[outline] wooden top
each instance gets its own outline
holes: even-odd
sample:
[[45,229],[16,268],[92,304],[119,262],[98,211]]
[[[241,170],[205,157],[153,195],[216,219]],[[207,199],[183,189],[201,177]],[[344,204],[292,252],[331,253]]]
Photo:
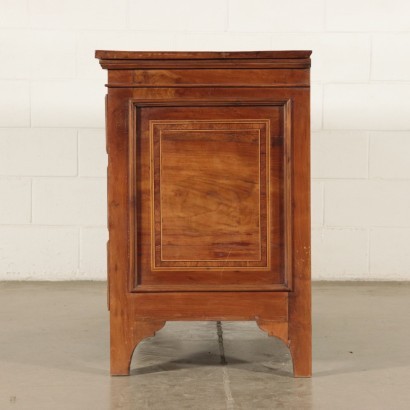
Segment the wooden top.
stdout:
[[167,51],[163,52],[157,51],[153,52],[149,51],[120,51],[96,50],[95,57],[100,60],[101,67],[109,69],[157,68],[309,68],[311,51],[305,50],[265,51],[212,52],[171,52]]
[[122,51],[96,50],[95,57],[99,59],[122,60],[135,60],[170,59],[174,60],[187,59],[198,59],[202,60],[207,59],[302,59],[309,58],[312,52],[311,50],[295,50],[273,51],[250,51],[228,52],[168,52],[170,51],[162,52],[158,51],[154,52],[148,51]]

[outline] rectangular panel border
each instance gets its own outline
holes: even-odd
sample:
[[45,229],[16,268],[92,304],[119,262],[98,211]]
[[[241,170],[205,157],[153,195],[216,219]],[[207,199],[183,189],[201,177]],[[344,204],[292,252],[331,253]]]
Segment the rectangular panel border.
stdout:
[[[213,291],[292,291],[293,261],[293,242],[292,235],[293,229],[292,206],[292,158],[291,154],[292,148],[292,100],[257,100],[245,99],[240,101],[234,100],[182,100],[178,99],[156,100],[129,99],[129,139],[128,178],[129,200],[128,214],[129,226],[129,244],[128,248],[129,256],[128,283],[128,292],[140,292]],[[284,272],[283,283],[268,285],[220,285],[217,290],[213,285],[192,287],[192,285],[142,285],[137,267],[137,257],[136,253],[137,241],[137,224],[136,211],[138,202],[137,196],[136,147],[136,143],[138,124],[138,112],[141,108],[150,107],[211,107],[220,106],[224,107],[235,106],[266,106],[283,107],[284,161]]]
[[[151,252],[151,271],[159,270],[170,271],[188,270],[192,271],[205,269],[210,270],[235,270],[242,267],[240,266],[199,266],[195,267],[189,266],[184,267],[176,266],[157,266],[155,262],[155,232],[154,203],[155,182],[154,175],[155,158],[153,152],[154,143],[153,142],[153,127],[157,124],[177,124],[186,122],[186,120],[154,120],[150,122],[150,162],[152,166],[150,175],[151,197]],[[270,130],[269,119],[252,119],[240,120],[222,119],[220,120],[195,120],[195,122],[208,123],[238,123],[245,124],[250,123],[254,124],[258,122],[266,126],[266,136],[265,140],[266,154],[266,169],[270,170]],[[267,229],[266,236],[266,266],[245,266],[257,270],[265,270],[269,268],[271,257],[271,249],[268,245],[270,242],[270,229]],[[270,192],[270,173],[267,173],[267,179],[265,189],[266,193]],[[261,255],[259,260],[229,260],[229,263],[234,262],[258,262],[262,260]],[[270,195],[266,195],[266,210],[269,211],[270,207]],[[259,184],[261,182],[260,161],[261,149],[259,142]],[[261,226],[259,222],[260,252],[260,256],[262,252]],[[267,227],[270,227],[270,215],[267,211]],[[261,203],[259,194],[259,219],[260,221]],[[203,262],[219,262],[219,260],[207,260]],[[259,134],[259,140],[260,142],[260,129],[257,129]],[[161,225],[161,238],[162,236],[162,223]],[[181,262],[190,262],[186,260]]]

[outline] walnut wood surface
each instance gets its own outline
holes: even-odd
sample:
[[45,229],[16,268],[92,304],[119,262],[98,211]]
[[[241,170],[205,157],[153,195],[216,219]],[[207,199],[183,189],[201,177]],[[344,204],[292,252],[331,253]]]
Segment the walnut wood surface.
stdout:
[[108,215],[109,237],[108,250],[109,300],[111,331],[111,374],[128,374],[131,355],[139,341],[150,336],[168,320],[255,320],[263,330],[284,340],[291,350],[295,376],[311,376],[310,247],[310,193],[309,52],[193,53],[161,53],[97,51],[102,67],[109,69],[108,97],[106,106],[108,167]]
[[161,52],[157,51],[153,52],[149,51],[123,51],[101,50],[95,50],[95,57],[99,59],[126,60],[142,59],[143,60],[151,59],[158,60],[177,59],[192,60],[197,59],[201,60],[222,59],[232,60],[239,59],[287,59],[291,58],[298,59],[302,59],[309,58],[311,54],[311,50],[302,50],[264,51],[247,51],[225,52],[211,52],[207,51],[201,52],[177,52],[169,51]]
[[186,68],[193,69],[202,69],[209,68],[222,69],[226,68],[231,70],[243,68],[257,69],[282,68],[293,69],[310,67],[310,51],[272,51],[250,52],[150,52],[116,51],[106,51],[98,50],[95,54],[99,59],[102,67],[110,70],[121,69],[136,69],[143,68],[148,69],[161,68],[182,69]]
[[309,86],[309,68],[292,69],[292,70],[277,68],[266,68],[259,70],[258,76],[249,76],[249,70],[237,67],[234,69],[229,70],[218,68],[208,69],[204,67],[196,70],[181,68],[177,70],[173,69],[167,69],[158,62],[158,67],[146,69],[139,67],[132,69],[110,70],[108,74],[109,80],[107,86],[110,88],[129,87],[133,88],[144,86],[144,88],[173,87],[199,87],[203,88],[218,87],[281,87],[289,85],[301,87],[305,86]]
[[[283,106],[266,102],[250,105],[216,101],[187,102],[183,108],[172,104],[161,108],[146,102],[136,102],[136,110],[131,128],[137,131],[130,136],[130,190],[137,199],[136,205],[132,210],[130,254],[138,253],[138,262],[130,265],[136,291],[145,289],[168,290],[178,285],[184,290],[210,289],[215,291],[252,289],[264,290],[268,287],[286,284],[286,269],[290,273],[290,266],[285,266],[284,238],[285,196],[284,171],[287,166],[285,159],[285,142],[284,131],[285,113]],[[138,185],[148,181],[148,188],[138,190]],[[187,115],[196,120],[186,120]]]

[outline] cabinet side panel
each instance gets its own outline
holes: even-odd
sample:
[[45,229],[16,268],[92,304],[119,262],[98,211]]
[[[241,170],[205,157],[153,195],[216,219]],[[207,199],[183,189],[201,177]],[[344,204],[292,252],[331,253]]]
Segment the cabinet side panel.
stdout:
[[111,339],[112,345],[120,345],[126,338],[128,316],[132,314],[127,307],[128,303],[127,293],[128,289],[128,185],[128,163],[127,159],[128,151],[128,102],[131,91],[124,89],[114,95],[109,90],[107,109],[107,150],[109,154],[108,163],[108,172],[109,176],[108,187],[108,213],[109,247],[108,269],[110,293],[110,305]]
[[295,140],[292,148],[293,158],[293,179],[294,183],[292,188],[293,208],[293,291],[289,293],[289,331],[290,347],[293,359],[295,376],[307,377],[311,375],[311,352],[312,348],[311,333],[311,254],[310,217],[310,92],[306,90],[300,95],[295,97],[292,110],[294,119],[293,123]]

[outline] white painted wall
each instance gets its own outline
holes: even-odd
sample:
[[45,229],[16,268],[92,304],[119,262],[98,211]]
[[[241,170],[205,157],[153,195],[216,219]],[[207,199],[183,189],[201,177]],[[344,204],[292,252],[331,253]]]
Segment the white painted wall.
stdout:
[[105,74],[93,57],[94,49],[165,50],[234,50],[313,49],[312,88],[312,162],[313,278],[318,279],[410,279],[410,2],[406,0],[292,0],[67,0],[0,0],[0,279],[105,279],[106,194],[103,103]]

